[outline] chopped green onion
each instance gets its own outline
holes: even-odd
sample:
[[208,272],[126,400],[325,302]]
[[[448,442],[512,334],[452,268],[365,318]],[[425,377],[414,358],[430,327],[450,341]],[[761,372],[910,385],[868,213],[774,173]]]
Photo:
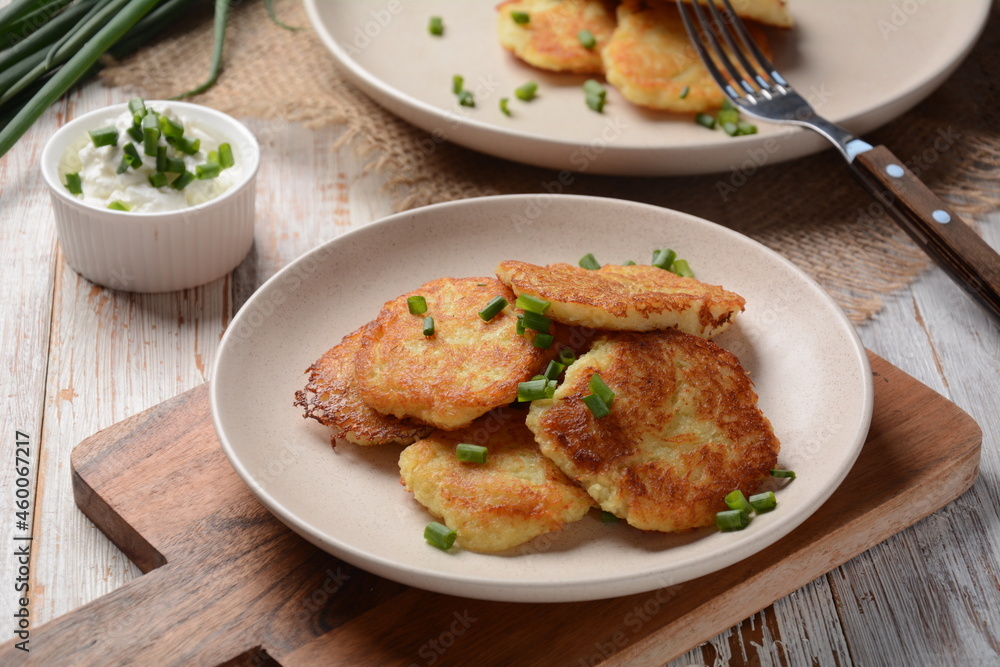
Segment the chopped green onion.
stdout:
[[181,174],[171,183],[171,187],[179,191],[184,189],[189,184],[195,180],[195,174],[185,170],[179,173]]
[[606,100],[607,91],[598,81],[591,79],[582,84],[585,92],[585,100],[588,107],[598,113],[602,113]]
[[66,176],[66,182],[65,186],[70,193],[75,195],[79,195],[83,193],[82,186],[82,181],[79,173],[68,173]]
[[475,107],[476,105],[473,93],[466,90],[462,90],[458,95],[458,101],[461,106],[470,107]]
[[576,356],[572,349],[566,348],[562,348],[559,352],[559,358],[560,362],[566,366],[570,365],[576,361]]
[[725,496],[724,500],[727,506],[732,510],[741,510],[748,513],[752,511],[751,505],[747,500],[744,494],[738,489],[731,492]]
[[635,266],[636,262],[632,260],[625,260],[627,261],[623,262],[622,266]]
[[520,308],[526,311],[540,314],[544,314],[551,304],[549,301],[527,294],[520,294],[517,298],[515,303],[516,307]]
[[716,114],[717,121],[721,124],[730,123],[735,126],[739,119],[739,112],[734,109],[722,109]]
[[195,171],[196,177],[200,180],[207,180],[216,178],[221,173],[222,167],[216,163],[207,163],[203,165],[197,165]]
[[536,333],[533,340],[533,347],[541,349],[549,349],[554,341],[554,336],[546,333]]
[[590,270],[597,270],[601,268],[601,266],[592,253],[588,253],[580,259],[578,263],[580,267]]
[[552,398],[558,383],[555,381],[546,379],[543,375],[529,381],[519,383],[517,390],[517,398],[518,402],[525,402]]
[[157,188],[165,186],[168,184],[168,180],[166,176],[163,172],[156,171],[148,175],[148,180],[151,186]]
[[149,114],[142,120],[142,139],[144,147],[144,154],[152,156],[158,156],[159,141],[161,134],[157,118],[154,114]]
[[133,115],[133,123],[137,125],[140,123],[147,113],[147,111],[143,99],[138,97],[131,99],[128,103],[128,109]]
[[716,513],[716,525],[721,531],[726,532],[741,530],[745,528],[749,522],[749,514],[743,510],[729,510]]
[[482,464],[486,462],[488,452],[488,448],[484,446],[466,443],[459,443],[456,448],[456,458],[460,461],[476,463]]
[[110,146],[117,146],[119,134],[118,129],[114,126],[108,126],[97,130],[89,131],[88,133],[95,147]]
[[509,98],[504,97],[500,99],[499,104],[500,111],[505,115],[509,117],[513,115],[509,108]]
[[430,336],[434,335],[435,331],[435,325],[433,317],[428,316],[424,318],[424,319],[422,332],[424,336]]
[[511,17],[514,22],[520,25],[524,25],[530,23],[530,14],[526,12],[520,11],[511,11]]
[[621,520],[614,514],[610,512],[602,510],[600,518],[603,523],[616,523]]
[[179,158],[165,157],[165,162],[163,170],[166,173],[181,173],[186,170],[186,166],[183,160]]
[[796,479],[796,472],[789,470],[773,469],[769,472],[772,477],[783,478]]
[[207,153],[206,162],[209,163],[219,164],[220,162],[219,154],[217,150],[212,150]]
[[515,95],[519,100],[526,101],[531,101],[536,97],[538,85],[533,81],[528,81],[515,89]]
[[452,547],[457,537],[457,531],[450,529],[446,526],[437,522],[431,522],[425,527],[424,534],[425,540],[432,545],[442,550],[446,551]]
[[122,174],[126,172],[130,166],[130,161],[127,155],[123,155],[116,170],[116,174]]
[[583,29],[578,32],[577,37],[581,45],[588,50],[594,49],[597,43],[595,36],[587,29]]
[[716,126],[716,118],[708,114],[704,113],[698,113],[695,117],[695,122],[700,125],[707,128],[707,129],[714,130]]
[[133,143],[129,142],[123,148],[124,155],[129,159],[130,165],[134,168],[140,167],[143,163],[138,151]]
[[532,381],[544,380],[548,380],[545,375],[541,374],[538,374],[532,377]]
[[768,512],[776,508],[777,504],[775,494],[771,491],[769,491],[764,493],[753,495],[749,498],[749,503],[758,514]]
[[144,138],[143,133],[141,127],[133,125],[126,129],[126,131],[133,140],[137,142],[142,142]]
[[522,314],[517,315],[516,330],[516,335],[523,336],[525,332],[524,317]]
[[523,315],[523,319],[524,327],[531,330],[542,333],[549,333],[551,325],[551,319],[548,317],[534,312],[526,311]]
[[678,276],[693,278],[694,276],[693,271],[691,270],[687,260],[682,259],[678,259],[673,262],[670,270]]
[[464,90],[464,77],[460,75],[453,75],[452,80],[452,90],[453,94],[458,95]]
[[727,122],[720,122],[721,127],[725,133],[729,136],[737,136],[738,130],[737,125],[734,123],[726,121]]
[[679,96],[680,99],[686,99],[690,92],[690,86],[685,86],[682,90]]
[[166,146],[158,145],[156,151],[156,170],[158,171],[165,172],[167,164]]
[[429,18],[428,31],[432,36],[442,36],[444,33],[444,26],[442,18],[439,16],[433,16]]
[[113,200],[107,207],[108,209],[122,211],[130,211],[131,207],[126,203],[119,200]]
[[752,135],[757,134],[758,131],[757,126],[745,121],[740,121],[737,125],[738,131],[738,135]]
[[583,90],[590,94],[600,94],[606,92],[606,90],[602,84],[598,81],[594,79],[588,79],[583,85]]
[[409,314],[424,314],[427,310],[427,305],[425,297],[420,295],[407,297],[407,303]]
[[595,418],[600,419],[610,414],[610,409],[600,396],[596,394],[590,394],[583,397],[582,400]]
[[[168,138],[169,143],[178,151],[185,154],[192,155],[196,154],[200,148],[200,139],[196,139],[192,140],[183,136],[176,139]],[[219,164],[224,167],[226,166]]]
[[616,393],[609,388],[598,373],[594,373],[589,382],[589,387],[592,393],[598,395],[608,408],[612,406]]
[[737,109],[728,98],[725,98],[721,105],[721,111],[733,111]]
[[544,377],[550,380],[557,380],[560,374],[565,370],[566,366],[563,364],[554,360],[551,360],[543,373]]
[[508,301],[503,296],[496,296],[488,302],[486,306],[477,314],[485,321],[490,321],[508,305]]
[[177,139],[183,136],[183,126],[176,123],[166,116],[161,114],[159,117],[159,124],[162,134],[166,137]]
[[676,258],[676,252],[668,248],[654,251],[651,265],[664,269],[669,270],[671,266]]

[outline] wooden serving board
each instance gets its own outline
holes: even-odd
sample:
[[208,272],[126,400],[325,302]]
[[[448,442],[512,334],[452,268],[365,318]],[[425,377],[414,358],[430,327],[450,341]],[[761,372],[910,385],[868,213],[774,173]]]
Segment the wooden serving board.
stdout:
[[875,382],[875,411],[868,440],[850,476],[811,520],[760,554],[713,575],[669,589],[595,602],[548,604],[512,604],[465,599],[427,592],[385,580],[339,561],[295,535],[268,512],[236,475],[220,449],[211,420],[206,384],[89,437],[74,450],[72,460],[75,497],[80,509],[146,574],[115,591],[33,630],[29,655],[15,650],[12,641],[0,649],[0,662],[50,664],[83,664],[478,665],[567,665],[660,664],[689,650],[945,505],[969,488],[978,473],[981,433],[974,421],[956,406],[879,357],[870,354]]

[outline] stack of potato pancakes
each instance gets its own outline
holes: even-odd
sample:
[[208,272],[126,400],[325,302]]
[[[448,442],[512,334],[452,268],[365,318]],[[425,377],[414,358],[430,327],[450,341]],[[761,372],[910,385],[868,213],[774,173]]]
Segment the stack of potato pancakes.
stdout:
[[[630,102],[645,107],[676,112],[705,112],[720,107],[725,97],[702,63],[690,41],[673,0],[507,0],[499,5],[497,26],[501,44],[529,65],[552,71],[602,75]],[[792,28],[793,22],[783,0],[730,0],[738,16],[773,26]],[[770,56],[765,33],[752,22],[748,25],[758,45]],[[588,48],[579,37],[582,30],[594,37],[594,44]],[[515,16],[528,18],[517,21]]]
[[[595,505],[643,530],[671,532],[713,525],[725,495],[737,488],[751,494],[776,466],[779,444],[767,419],[758,408],[752,383],[736,357],[709,339],[727,329],[746,304],[741,296],[652,265],[605,265],[595,271],[565,264],[542,266],[506,260],[497,267],[496,277],[440,278],[386,303],[376,319],[348,335],[307,370],[308,382],[295,401],[311,417],[332,429],[333,437],[361,445],[408,445],[399,456],[402,482],[420,503],[456,532],[459,546],[478,552],[501,552],[579,520]],[[556,373],[554,394],[518,404],[518,386],[552,370],[550,361],[570,362]],[[614,395],[607,414],[598,417],[583,399],[592,394],[595,374]],[[544,331],[523,327],[525,312],[516,307],[517,297],[544,305]],[[458,460],[455,450],[460,443],[488,448],[484,464]],[[479,312],[499,295],[508,304],[487,320]],[[409,298],[421,296],[427,312],[412,313]],[[433,333],[424,333],[427,317],[434,318]]]

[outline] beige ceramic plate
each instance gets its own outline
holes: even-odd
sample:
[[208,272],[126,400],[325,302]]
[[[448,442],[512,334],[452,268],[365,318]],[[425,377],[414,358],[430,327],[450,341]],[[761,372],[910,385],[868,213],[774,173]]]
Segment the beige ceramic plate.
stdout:
[[[494,32],[495,0],[353,0],[349,2],[304,1],[315,28],[348,78],[389,110],[433,134],[425,149],[431,152],[436,141],[448,140],[499,157],[557,169],[627,175],[677,175],[726,171],[788,160],[828,147],[825,142],[805,129],[759,124],[760,134],[736,139],[694,125],[692,117],[644,111],[627,103],[612,90],[603,116],[587,110],[580,87],[586,77],[541,72],[518,62],[499,46]],[[776,63],[784,75],[822,114],[858,133],[866,133],[908,110],[942,83],[971,48],[985,23],[991,2],[982,0],[790,0],[790,8],[798,26],[792,31],[770,30]],[[479,102],[474,110],[457,105],[450,85],[454,74],[462,75]],[[540,83],[540,97],[528,105],[513,98],[511,91],[529,79]],[[428,35],[427,24],[431,15],[441,16],[447,28],[441,39]],[[510,96],[513,119],[500,114],[498,100]]]
[[[846,476],[865,439],[871,415],[873,388],[865,351],[843,313],[820,288],[792,264],[761,245],[721,226],[665,209],[618,200],[563,196],[512,196],[458,201],[399,214],[348,233],[301,257],[264,284],[237,314],[223,339],[211,382],[211,402],[216,428],[225,451],[240,476],[271,511],[306,539],[351,563],[388,578],[433,591],[478,598],[528,602],[597,599],[662,588],[720,569],[755,553],[787,534],[815,511]],[[779,464],[795,470],[800,478],[778,491],[779,509],[755,519],[746,532],[723,534],[708,529],[679,536],[639,532],[624,524],[602,525],[595,512],[557,534],[541,537],[510,556],[487,556],[456,549],[447,554],[423,542],[422,531],[431,518],[399,484],[398,446],[360,448],[346,443],[331,450],[328,432],[292,405],[294,392],[305,384],[304,369],[342,337],[376,316],[384,302],[439,276],[488,276],[500,260],[514,258],[537,263],[575,260],[591,251],[603,262],[648,261],[653,248],[671,246],[689,261],[699,278],[732,289],[747,298],[747,310],[718,342],[737,354],[755,379],[761,405],[783,443]]]

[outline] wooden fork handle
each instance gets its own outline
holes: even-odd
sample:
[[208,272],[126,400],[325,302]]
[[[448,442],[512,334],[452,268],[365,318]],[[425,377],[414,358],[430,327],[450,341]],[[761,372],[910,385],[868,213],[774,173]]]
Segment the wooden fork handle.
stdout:
[[861,181],[878,201],[894,216],[911,238],[963,288],[995,317],[1000,321],[1000,255],[992,248],[941,199],[936,195],[886,147],[879,146],[855,156],[852,167]]

